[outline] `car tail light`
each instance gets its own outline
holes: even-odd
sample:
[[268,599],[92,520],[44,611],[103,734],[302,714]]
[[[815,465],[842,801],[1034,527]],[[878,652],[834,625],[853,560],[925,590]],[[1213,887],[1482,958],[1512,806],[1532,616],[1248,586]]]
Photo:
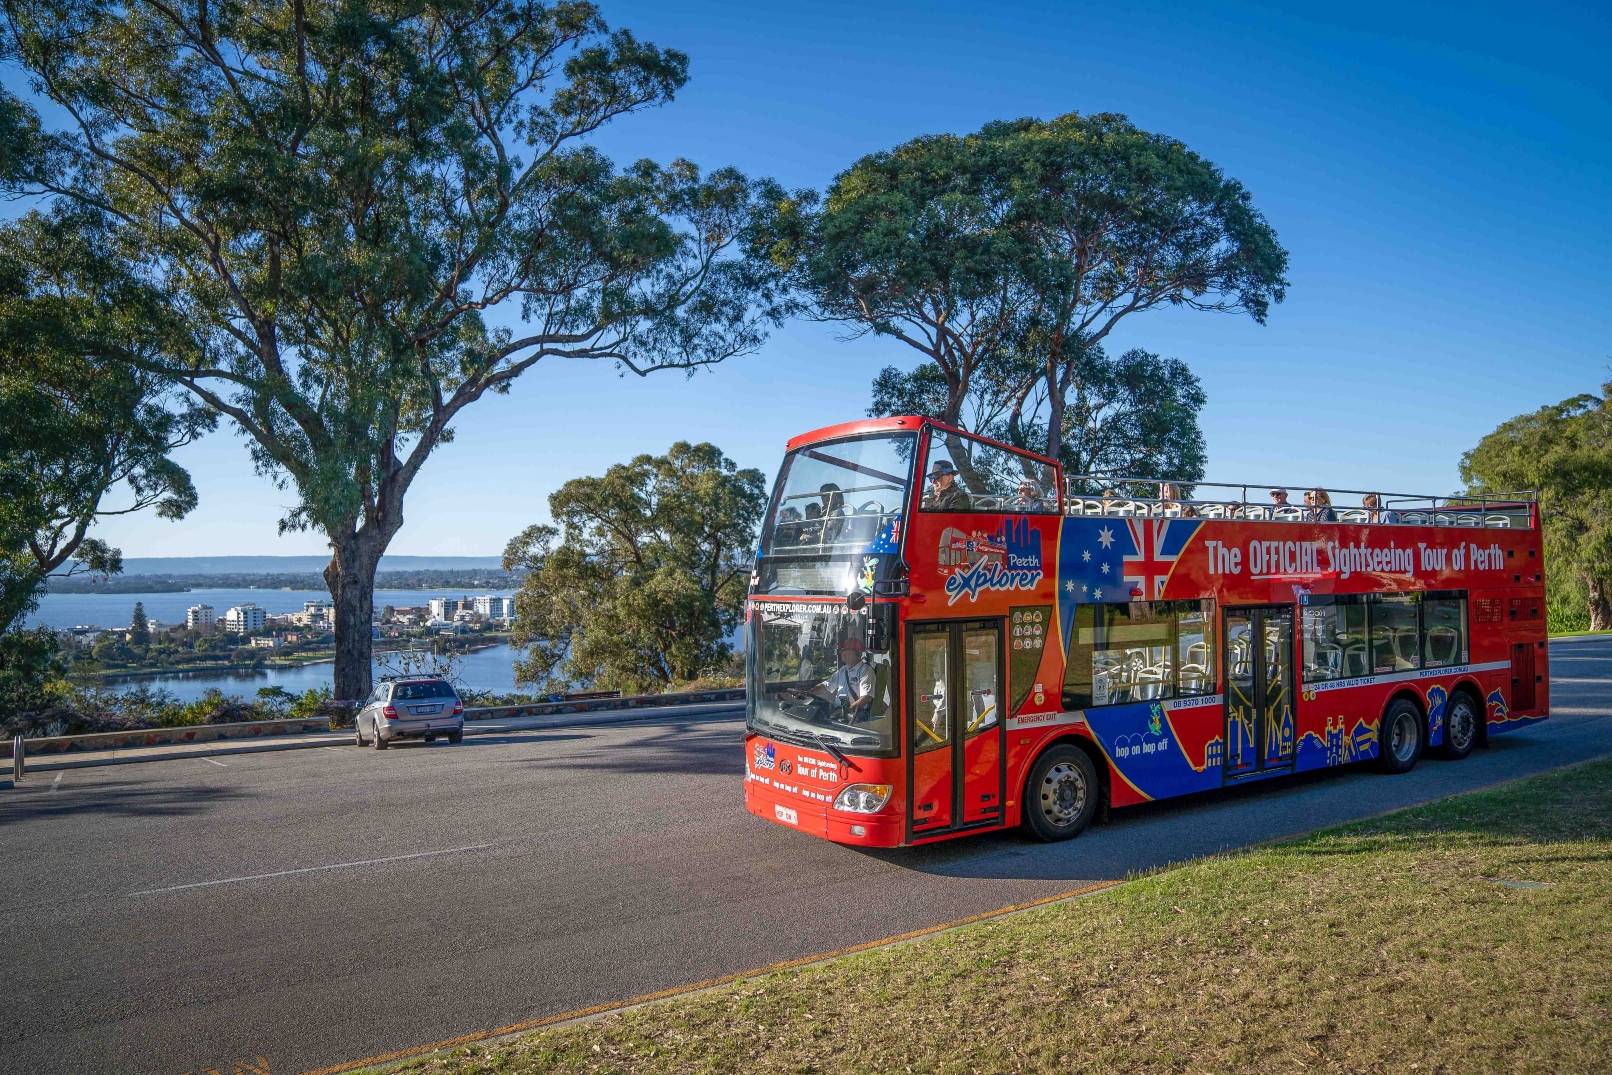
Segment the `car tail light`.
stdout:
[[854,813],[873,813],[883,808],[891,795],[892,785],[876,784],[852,784],[841,790],[833,804],[835,809]]
[[456,701],[453,708],[453,714],[458,715],[462,714],[464,708],[461,701]]
[[386,719],[397,719],[397,711],[394,706],[388,705],[383,709],[382,714]]

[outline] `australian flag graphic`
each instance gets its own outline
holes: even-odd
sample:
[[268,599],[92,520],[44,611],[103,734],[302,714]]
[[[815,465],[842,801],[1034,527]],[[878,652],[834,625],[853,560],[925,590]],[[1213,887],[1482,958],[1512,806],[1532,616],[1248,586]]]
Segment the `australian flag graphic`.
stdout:
[[1188,519],[1080,518],[1065,518],[1061,528],[1058,585],[1063,624],[1072,623],[1074,605],[1086,603],[1115,603],[1160,599],[1166,582],[1180,554],[1201,521]]

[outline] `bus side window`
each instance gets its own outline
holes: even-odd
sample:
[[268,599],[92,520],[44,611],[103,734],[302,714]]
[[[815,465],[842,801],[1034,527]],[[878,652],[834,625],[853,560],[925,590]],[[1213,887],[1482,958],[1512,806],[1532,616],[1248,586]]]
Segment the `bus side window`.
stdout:
[[1467,599],[1465,591],[1426,594],[1422,604],[1422,650],[1425,667],[1441,667],[1467,663],[1468,657],[1467,624]]
[[1382,674],[1419,668],[1421,664],[1421,654],[1418,607],[1422,595],[1415,593],[1398,594],[1373,594],[1368,602],[1372,674]]
[[1303,680],[1307,683],[1370,675],[1365,602],[1360,595],[1311,595],[1303,609]]
[[1063,709],[1070,710],[1089,708],[1093,703],[1092,690],[1092,675],[1093,653],[1099,621],[1097,616],[1102,606],[1083,604],[1076,606],[1066,647],[1067,659],[1063,689]]

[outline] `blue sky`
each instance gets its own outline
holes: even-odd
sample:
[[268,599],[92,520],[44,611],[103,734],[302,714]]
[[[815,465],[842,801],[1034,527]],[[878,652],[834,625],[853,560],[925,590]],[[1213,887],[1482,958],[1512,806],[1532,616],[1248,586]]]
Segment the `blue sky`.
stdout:
[[[1113,110],[1182,141],[1245,183],[1291,254],[1289,297],[1261,328],[1246,317],[1186,312],[1137,314],[1114,333],[1112,348],[1139,346],[1187,361],[1204,381],[1210,478],[1439,492],[1455,488],[1458,456],[1506,417],[1598,387],[1612,366],[1612,214],[1609,210],[1612,8],[1605,5],[1352,5],[1301,14],[1273,6],[1011,4],[839,5],[604,3],[608,22],[691,54],[691,81],[671,106],[618,122],[597,141],[616,159],[683,157],[820,188],[858,157],[928,132],[967,132],[992,119]],[[509,395],[473,405],[415,483],[393,554],[495,555],[521,527],[547,518],[546,496],[563,481],[684,439],[713,441],[741,464],[774,472],[788,436],[863,414],[876,369],[915,361],[905,346],[871,339],[844,343],[829,326],[791,324],[759,352],[692,377],[622,378],[607,365],[537,366]],[[178,524],[144,516],[103,525],[99,533],[131,556],[321,553],[317,534],[276,536],[276,521],[292,497],[253,474],[242,440],[227,428],[180,454],[199,486],[201,507]]]

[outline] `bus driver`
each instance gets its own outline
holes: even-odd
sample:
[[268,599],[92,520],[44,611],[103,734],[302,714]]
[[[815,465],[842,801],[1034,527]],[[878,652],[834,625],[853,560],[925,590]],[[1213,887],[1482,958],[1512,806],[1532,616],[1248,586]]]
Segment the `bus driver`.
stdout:
[[841,666],[825,681],[811,688],[808,693],[827,700],[834,711],[844,713],[843,719],[848,723],[853,723],[870,708],[873,698],[875,673],[865,658],[865,647],[861,640],[851,637],[841,642],[838,649]]

